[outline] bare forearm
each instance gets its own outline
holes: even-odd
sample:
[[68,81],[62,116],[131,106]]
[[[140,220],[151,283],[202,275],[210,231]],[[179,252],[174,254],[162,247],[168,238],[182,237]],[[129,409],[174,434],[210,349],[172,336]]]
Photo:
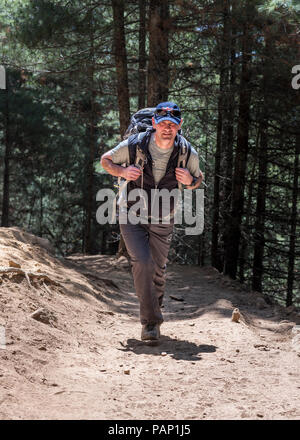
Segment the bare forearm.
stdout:
[[101,160],[101,164],[104,169],[110,174],[117,177],[123,177],[125,168],[119,165],[113,163],[112,160],[111,160],[107,158],[102,158]]

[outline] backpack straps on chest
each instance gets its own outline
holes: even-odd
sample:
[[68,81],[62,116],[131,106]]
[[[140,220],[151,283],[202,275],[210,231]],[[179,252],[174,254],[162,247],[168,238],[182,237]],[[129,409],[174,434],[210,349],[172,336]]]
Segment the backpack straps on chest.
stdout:
[[[130,164],[134,164],[135,166],[142,170],[142,179],[141,186],[143,189],[143,169],[148,160],[146,152],[147,148],[153,129],[149,129],[145,132],[139,133],[132,136],[128,139],[129,156]],[[179,146],[179,150],[177,163],[177,167],[186,168],[190,156],[191,150],[191,146],[189,142],[182,136],[178,133],[177,145]],[[182,189],[182,184],[178,183],[179,188]]]
[[133,164],[137,167],[142,171],[141,182],[141,188],[143,188],[143,171],[144,167],[148,160],[146,151],[148,146],[153,129],[149,128],[146,132],[139,133],[129,138],[128,142],[129,156],[130,160],[130,164]]
[[[191,145],[183,136],[179,135],[179,148],[180,146],[178,157],[177,167],[184,168],[186,168],[187,163],[191,153]],[[178,186],[181,191],[182,189],[182,183],[178,182]]]

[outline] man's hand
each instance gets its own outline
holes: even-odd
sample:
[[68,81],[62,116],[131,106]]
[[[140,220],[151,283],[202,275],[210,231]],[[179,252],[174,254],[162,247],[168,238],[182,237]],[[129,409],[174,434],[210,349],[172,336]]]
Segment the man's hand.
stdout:
[[122,177],[126,179],[127,180],[136,180],[141,174],[142,173],[140,169],[132,165],[129,166],[125,168],[125,167],[115,164],[112,161],[112,157],[110,156],[110,152],[106,152],[101,158],[101,164],[104,169],[110,174],[117,177]]
[[125,179],[130,181],[133,180],[137,180],[138,178],[142,173],[142,171],[138,168],[133,165],[129,165],[131,166],[126,167],[123,172],[122,175]]
[[176,180],[181,183],[185,185],[191,185],[192,181],[193,181],[193,177],[190,173],[187,168],[182,168],[176,167],[175,170]]

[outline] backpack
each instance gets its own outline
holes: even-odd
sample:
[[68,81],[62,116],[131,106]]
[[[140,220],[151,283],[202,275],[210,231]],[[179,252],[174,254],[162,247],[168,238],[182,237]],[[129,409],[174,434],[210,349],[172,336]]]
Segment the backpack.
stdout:
[[[138,134],[138,138],[142,139],[143,137],[142,133],[144,133],[148,130],[152,129],[152,117],[154,116],[155,108],[145,108],[136,112],[131,118],[130,123],[123,137],[124,140],[128,138],[133,135]],[[181,128],[178,132],[180,148],[177,165],[179,167],[185,168],[191,152],[191,148],[190,143],[181,135]],[[134,161],[132,161],[135,166],[142,168],[144,163],[146,159],[144,153],[137,142],[137,144]],[[179,189],[182,189],[182,184],[178,183]]]
[[[129,125],[123,137],[123,141],[134,135],[138,135],[134,154],[130,153],[130,160],[131,164],[122,164],[126,166],[133,164],[142,170],[147,159],[144,152],[140,147],[140,143],[148,131],[152,130],[152,118],[156,109],[148,107],[150,108],[143,108],[132,115]],[[178,132],[180,149],[177,163],[177,167],[185,168],[191,152],[191,144],[181,135],[181,128]],[[117,186],[119,190],[120,195],[128,182],[120,177],[118,177],[118,182]],[[116,213],[116,206],[118,203],[116,199],[114,201],[113,214],[112,218],[115,219]],[[182,191],[182,184],[178,181],[178,188]]]

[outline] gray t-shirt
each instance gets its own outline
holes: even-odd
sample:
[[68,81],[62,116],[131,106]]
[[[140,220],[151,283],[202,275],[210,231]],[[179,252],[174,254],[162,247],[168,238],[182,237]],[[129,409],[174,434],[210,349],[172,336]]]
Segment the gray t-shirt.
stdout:
[[[163,176],[165,175],[167,164],[174,148],[174,144],[170,149],[163,149],[158,146],[155,141],[155,133],[152,133],[148,148],[151,155],[153,161],[152,170],[155,183],[157,185]],[[114,148],[110,152],[112,159],[113,163],[121,165],[121,164],[125,163],[129,164],[128,138],[120,143]],[[199,159],[198,154],[192,146],[191,151],[189,159],[186,166],[192,176],[196,177],[200,177]]]

